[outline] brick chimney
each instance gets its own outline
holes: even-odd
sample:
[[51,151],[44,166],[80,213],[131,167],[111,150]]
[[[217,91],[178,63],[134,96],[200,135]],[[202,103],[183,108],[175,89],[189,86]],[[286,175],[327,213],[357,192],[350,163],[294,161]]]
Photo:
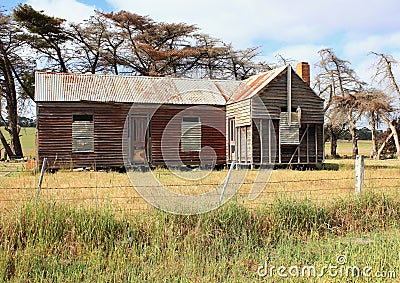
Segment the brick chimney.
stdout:
[[296,72],[303,80],[304,81],[309,85],[310,85],[310,67],[308,63],[306,62],[299,62],[296,66]]

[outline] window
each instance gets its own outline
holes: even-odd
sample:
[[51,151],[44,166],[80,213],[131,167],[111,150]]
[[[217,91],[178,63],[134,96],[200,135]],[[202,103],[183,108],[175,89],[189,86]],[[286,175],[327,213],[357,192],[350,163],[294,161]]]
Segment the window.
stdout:
[[280,139],[280,143],[283,144],[292,144],[296,145],[299,144],[299,126],[300,128],[298,113],[294,112],[291,113],[291,121],[290,125],[288,121],[289,113],[287,112],[281,112],[280,117],[279,129]]
[[235,118],[229,118],[228,122],[229,128],[228,127],[229,142],[230,160],[235,160],[235,154],[236,140],[235,133],[236,135],[235,128]]
[[181,150],[184,151],[200,151],[201,149],[201,126],[200,117],[183,117],[182,119],[181,134]]
[[72,152],[94,152],[94,130],[93,115],[73,115],[72,130]]
[[230,118],[229,121],[229,138],[230,136],[229,140],[231,141],[235,141],[235,118]]

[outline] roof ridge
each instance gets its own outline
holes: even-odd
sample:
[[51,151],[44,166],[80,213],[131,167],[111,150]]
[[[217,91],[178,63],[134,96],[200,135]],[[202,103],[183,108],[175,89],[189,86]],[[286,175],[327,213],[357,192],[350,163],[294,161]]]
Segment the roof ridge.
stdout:
[[157,79],[161,79],[182,80],[201,81],[222,82],[242,82],[239,80],[220,79],[200,78],[176,77],[170,76],[159,76],[137,75],[116,74],[100,73],[89,73],[67,72],[62,72],[46,71],[42,71],[38,70],[34,73],[43,74],[59,75],[66,76],[96,76],[100,77],[102,76],[106,77],[131,78],[136,78]]

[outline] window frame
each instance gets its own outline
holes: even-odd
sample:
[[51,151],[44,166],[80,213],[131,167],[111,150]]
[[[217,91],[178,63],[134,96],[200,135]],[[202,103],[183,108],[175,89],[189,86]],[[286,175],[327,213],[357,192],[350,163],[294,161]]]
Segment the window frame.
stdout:
[[94,114],[73,114],[72,117],[71,133],[72,139],[72,153],[94,153]]
[[181,152],[201,152],[202,137],[201,124],[201,120],[199,116],[183,116],[181,122],[181,127],[180,148]]

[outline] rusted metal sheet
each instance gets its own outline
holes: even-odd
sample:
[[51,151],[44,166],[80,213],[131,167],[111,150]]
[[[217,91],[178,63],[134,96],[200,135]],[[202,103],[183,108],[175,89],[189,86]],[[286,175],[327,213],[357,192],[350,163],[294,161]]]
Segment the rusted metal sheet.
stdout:
[[233,96],[230,92],[235,90],[239,82],[229,81],[222,83],[218,81],[208,80],[197,80],[176,78],[162,77],[126,76],[61,73],[47,73],[37,72],[35,76],[35,102],[42,102],[49,101],[58,102],[87,101],[104,102],[131,102],[135,103],[170,104],[194,104],[217,105],[225,105],[227,97]]
[[287,69],[287,66],[288,65],[255,75],[243,81],[233,94],[233,96],[229,99],[227,103],[232,103],[253,97],[257,94],[265,87],[275,78],[282,73]]
[[191,104],[224,105],[227,103],[232,103],[246,99],[255,95],[278,75],[284,71],[286,66],[253,76],[248,79],[243,81],[191,79],[163,77],[129,76],[111,75],[87,74],[61,73],[52,73],[36,72],[35,81],[36,86],[35,101],[39,102],[48,101],[58,101],[62,102],[75,101],[120,102],[152,103],[161,104],[165,103],[174,104]]

